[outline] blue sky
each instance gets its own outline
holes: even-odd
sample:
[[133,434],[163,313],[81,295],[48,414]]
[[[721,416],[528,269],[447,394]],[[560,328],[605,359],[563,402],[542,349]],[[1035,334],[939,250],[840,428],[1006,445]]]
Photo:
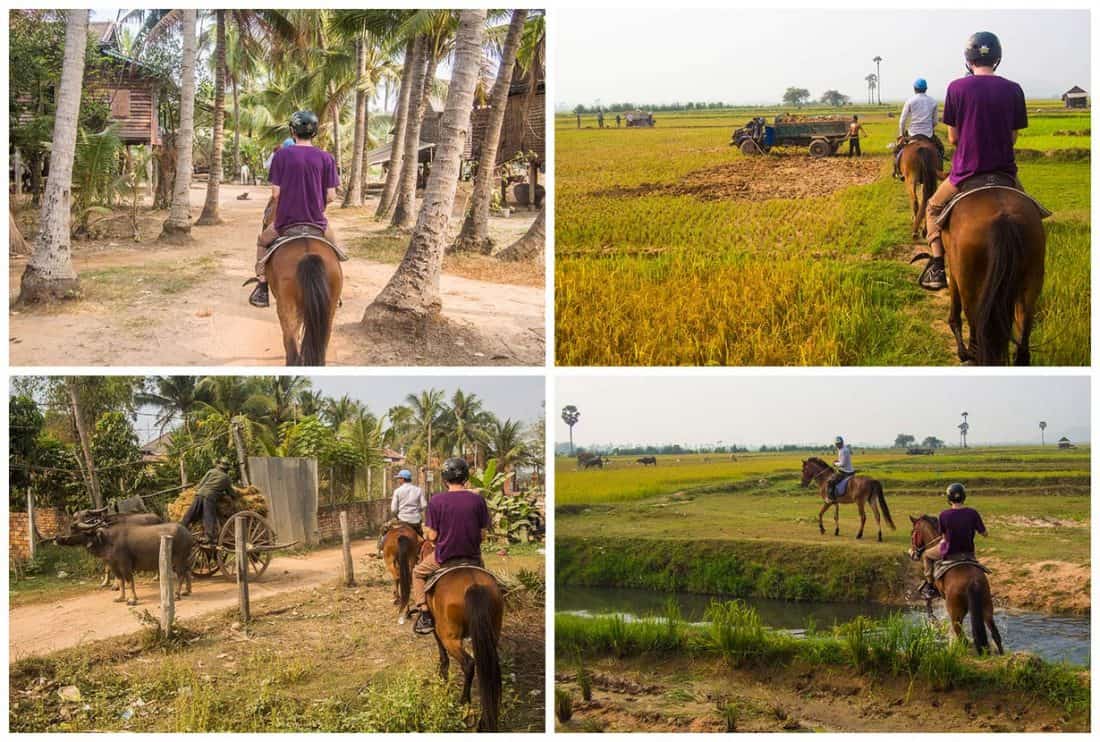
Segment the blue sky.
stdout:
[[964,74],[962,50],[968,35],[981,29],[996,32],[1006,52],[999,72],[1021,83],[1029,97],[1055,97],[1076,84],[1090,90],[1090,20],[1088,10],[977,11],[897,10],[599,9],[564,8],[555,11],[555,98],[557,106],[617,102],[721,101],[750,104],[778,102],[787,86],[807,87],[815,98],[828,89],[838,89],[857,102],[866,101],[866,75],[874,70],[873,56],[882,56],[883,100],[901,100],[911,94],[911,82],[919,75],[928,79],[929,93],[941,99],[948,81]]
[[971,445],[1039,441],[1038,421],[1048,421],[1047,442],[1065,435],[1077,443],[1088,442],[1090,428],[1089,383],[1086,377],[1049,376],[1033,377],[934,376],[928,377],[870,376],[662,377],[558,377],[554,415],[556,442],[568,441],[568,429],[559,417],[562,406],[574,403],[582,414],[573,434],[576,445],[678,443],[696,445],[722,443],[756,447],[761,444],[829,442],[838,434],[860,445],[886,445],[902,432],[922,438],[932,434],[950,443],[957,442],[961,411],[969,412]]

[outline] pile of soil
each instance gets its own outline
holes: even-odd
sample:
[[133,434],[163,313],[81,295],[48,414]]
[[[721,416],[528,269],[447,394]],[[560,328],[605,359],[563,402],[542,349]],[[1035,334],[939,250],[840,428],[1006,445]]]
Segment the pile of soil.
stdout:
[[880,159],[817,158],[801,155],[769,155],[739,158],[728,163],[689,172],[676,182],[663,184],[645,183],[635,187],[614,188],[597,194],[603,196],[624,197],[652,195],[690,196],[702,201],[724,201],[733,200],[764,201],[782,199],[802,199],[826,196],[844,188],[873,183],[881,172],[882,164]]
[[[218,516],[223,520],[227,519],[236,513],[245,510],[253,511],[264,517],[268,516],[268,507],[262,493],[254,485],[246,488],[233,487],[234,495],[233,499],[221,498],[218,503]],[[168,503],[167,508],[168,518],[173,521],[180,521],[194,499],[196,488],[190,487],[181,492],[174,501]]]

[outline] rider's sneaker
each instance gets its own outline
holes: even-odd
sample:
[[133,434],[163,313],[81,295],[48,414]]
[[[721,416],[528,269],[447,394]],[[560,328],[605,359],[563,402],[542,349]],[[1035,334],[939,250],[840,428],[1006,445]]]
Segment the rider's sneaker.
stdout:
[[267,282],[258,282],[255,288],[252,292],[249,298],[249,303],[253,306],[260,308],[265,308],[269,307],[269,291]]
[[433,634],[435,627],[435,623],[431,613],[426,610],[421,610],[415,623],[413,629],[415,633],[424,635]]
[[931,291],[937,291],[946,288],[948,284],[944,264],[942,256],[941,258],[932,258],[920,276],[919,283],[921,287]]
[[933,584],[928,582],[924,582],[919,590],[919,594],[925,599],[930,600],[940,597],[940,594]]

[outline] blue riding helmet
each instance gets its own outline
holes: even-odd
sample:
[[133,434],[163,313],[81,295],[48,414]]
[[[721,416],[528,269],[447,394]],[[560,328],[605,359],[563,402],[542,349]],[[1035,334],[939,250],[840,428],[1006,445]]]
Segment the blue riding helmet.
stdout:
[[411,472],[406,469],[402,469],[396,474],[395,478],[402,479],[407,481],[411,481],[413,477]]
[[927,91],[928,85],[927,81],[923,78],[918,78],[913,82],[913,87],[916,92],[922,93]]
[[295,145],[295,141],[292,137],[288,137],[281,143],[281,148],[291,147]]

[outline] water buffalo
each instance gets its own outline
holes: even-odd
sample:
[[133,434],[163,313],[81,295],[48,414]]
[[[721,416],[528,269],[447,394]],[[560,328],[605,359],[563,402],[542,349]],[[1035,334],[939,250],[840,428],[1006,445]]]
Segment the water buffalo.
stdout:
[[[98,509],[77,511],[73,516],[74,524],[79,528],[89,528],[100,525],[113,525],[124,522],[134,525],[155,525],[164,522],[157,514],[149,512],[134,512],[108,513],[106,507]],[[112,574],[110,566],[105,564],[105,572],[99,587],[104,588],[110,587]],[[121,582],[115,589],[122,589]]]
[[578,468],[583,469],[588,469],[594,467],[601,468],[602,470],[605,460],[599,455],[586,452],[582,452],[577,455]]
[[[106,562],[112,573],[120,580],[122,592],[115,602],[126,602],[130,605],[137,605],[134,571],[158,572],[159,568],[160,535],[172,535],[172,566],[176,579],[176,597],[191,593],[190,561],[193,539],[191,533],[179,523],[167,523],[152,525],[138,525],[122,521],[114,524],[99,523],[89,526],[76,523],[71,535],[56,538],[56,543],[63,545],[82,545],[91,553]],[[130,585],[131,599],[126,601],[126,583]]]
[[644,466],[653,465],[655,466],[657,462],[656,458],[653,456],[646,456],[637,459],[636,463],[642,464]]

